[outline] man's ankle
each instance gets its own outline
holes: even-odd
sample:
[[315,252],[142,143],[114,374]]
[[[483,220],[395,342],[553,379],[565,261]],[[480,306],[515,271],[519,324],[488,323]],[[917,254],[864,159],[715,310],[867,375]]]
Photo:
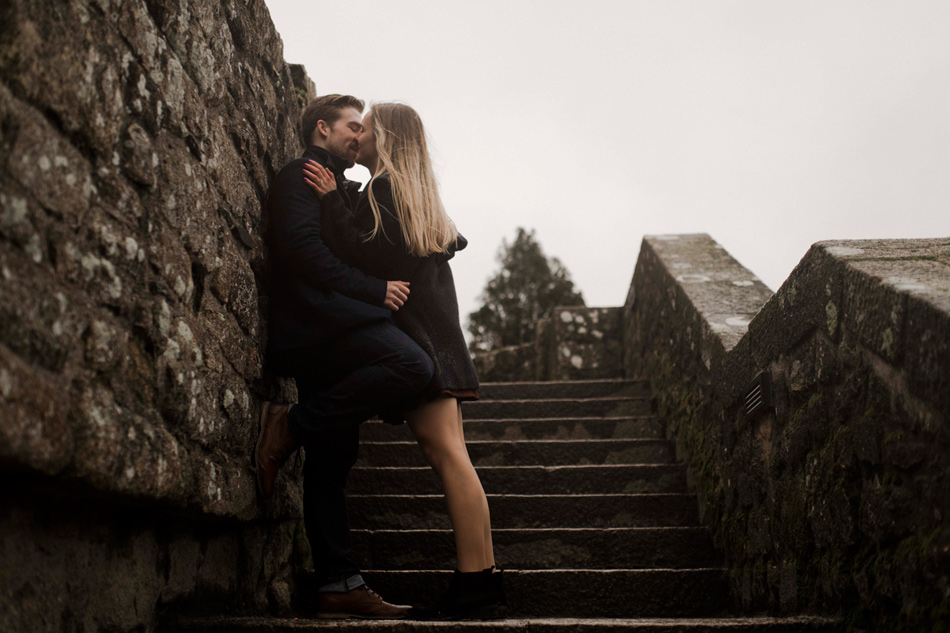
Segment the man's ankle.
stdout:
[[347,592],[365,585],[365,582],[360,573],[356,573],[349,576],[340,578],[324,583],[317,589],[318,593],[342,593]]

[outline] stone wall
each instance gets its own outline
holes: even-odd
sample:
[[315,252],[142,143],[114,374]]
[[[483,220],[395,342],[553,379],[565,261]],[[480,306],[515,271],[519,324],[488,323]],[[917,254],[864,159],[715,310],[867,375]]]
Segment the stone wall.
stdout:
[[264,1],[127,0],[11,1],[0,7],[0,464],[4,478],[0,516],[0,630],[30,631],[151,630],[162,607],[223,604],[251,610],[287,607],[300,512],[300,487],[282,476],[274,502],[258,504],[251,465],[260,400],[288,389],[264,374],[261,207],[272,174],[300,151],[297,131],[298,99],[314,92],[304,73],[296,88]]
[[[658,405],[701,500],[701,511],[729,565],[733,592],[744,610],[768,609],[773,612],[844,611],[851,630],[945,631],[950,609],[950,394],[950,240],[892,240],[816,243],[775,296],[705,234],[645,238],[624,313],[626,369],[649,377],[657,393]],[[761,371],[770,376],[775,405],[763,414],[748,418],[741,409],[746,388]]]
[[536,339],[530,343],[476,354],[474,358],[481,381],[513,382],[543,380],[581,380],[619,377],[622,367],[623,346],[620,308],[592,308],[580,307],[555,307],[552,317],[538,321]]

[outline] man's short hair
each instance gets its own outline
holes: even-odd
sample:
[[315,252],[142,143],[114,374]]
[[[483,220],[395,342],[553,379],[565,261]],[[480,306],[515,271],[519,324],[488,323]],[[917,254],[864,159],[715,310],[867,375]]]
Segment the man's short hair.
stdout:
[[304,144],[308,147],[312,142],[312,136],[318,121],[322,120],[331,126],[340,118],[342,110],[348,108],[353,108],[362,113],[365,106],[363,101],[351,95],[330,94],[316,98],[306,107],[301,116],[301,124],[300,129]]

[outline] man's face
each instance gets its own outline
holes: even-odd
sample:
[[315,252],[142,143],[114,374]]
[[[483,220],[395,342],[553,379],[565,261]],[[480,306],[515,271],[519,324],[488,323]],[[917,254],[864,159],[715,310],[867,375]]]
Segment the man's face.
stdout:
[[346,108],[341,111],[341,116],[331,126],[325,127],[326,135],[325,148],[330,152],[346,160],[351,168],[354,164],[359,151],[359,139],[363,129],[361,113],[354,108]]

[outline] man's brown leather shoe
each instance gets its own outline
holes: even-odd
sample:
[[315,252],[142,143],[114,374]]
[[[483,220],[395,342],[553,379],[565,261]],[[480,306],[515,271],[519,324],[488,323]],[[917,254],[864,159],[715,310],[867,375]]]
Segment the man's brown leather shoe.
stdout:
[[404,605],[396,605],[386,602],[377,594],[366,586],[363,585],[347,592],[329,592],[319,593],[314,597],[313,604],[317,618],[332,619],[356,618],[365,619],[400,619],[405,617],[412,607]]
[[261,429],[255,451],[255,469],[258,492],[265,498],[269,498],[273,491],[273,485],[280,468],[300,445],[291,435],[288,424],[288,405],[278,404],[264,402],[260,420]]

